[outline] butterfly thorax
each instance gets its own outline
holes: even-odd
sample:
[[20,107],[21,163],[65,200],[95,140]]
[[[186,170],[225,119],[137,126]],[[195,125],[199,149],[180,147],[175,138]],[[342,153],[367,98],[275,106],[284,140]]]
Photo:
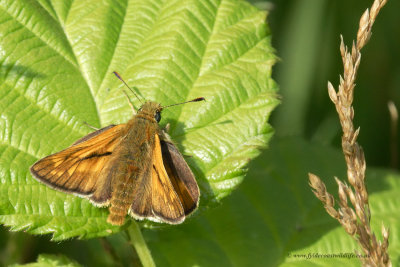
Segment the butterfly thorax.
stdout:
[[[160,104],[155,102],[145,102],[140,108],[137,113],[127,124],[126,128],[127,130],[125,137],[121,141],[121,147],[125,149],[125,151],[120,151],[124,154],[127,154],[128,157],[133,157],[136,159],[141,156],[143,156],[143,152],[148,152],[142,150],[147,150],[153,146],[154,140],[154,135],[160,133],[158,122],[160,118],[160,113],[162,109]],[[141,151],[133,151],[138,149]],[[140,155],[135,153],[140,153]]]

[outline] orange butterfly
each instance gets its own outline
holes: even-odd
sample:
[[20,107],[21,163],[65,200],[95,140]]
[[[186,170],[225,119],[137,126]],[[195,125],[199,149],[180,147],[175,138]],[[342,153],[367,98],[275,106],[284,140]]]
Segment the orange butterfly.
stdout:
[[[179,151],[166,134],[158,125],[163,108],[160,104],[153,102],[145,102],[134,117],[125,124],[113,125],[97,130],[80,139],[66,149],[41,159],[30,168],[32,174],[39,181],[55,189],[87,198],[95,205],[102,207],[109,206],[110,213],[107,220],[110,224],[117,225],[124,224],[126,213],[137,219],[145,219],[173,224],[181,223],[191,213],[198,207],[200,193],[195,177]],[[198,98],[184,103],[204,100],[204,98]],[[115,75],[125,83],[116,71]]]

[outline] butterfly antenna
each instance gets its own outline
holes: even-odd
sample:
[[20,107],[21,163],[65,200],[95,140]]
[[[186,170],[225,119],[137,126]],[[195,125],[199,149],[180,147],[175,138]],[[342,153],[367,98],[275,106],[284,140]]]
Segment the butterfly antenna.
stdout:
[[137,93],[136,95],[136,92],[130,87],[129,86],[123,79],[118,72],[115,71],[113,72],[116,77],[124,83],[127,88],[131,91],[140,102],[142,104],[143,104],[142,100],[139,97]]
[[200,98],[196,98],[189,101],[187,101],[180,103],[169,105],[161,107],[164,108],[162,109],[174,106],[188,103],[193,102],[205,101],[205,98],[203,97],[198,97]]

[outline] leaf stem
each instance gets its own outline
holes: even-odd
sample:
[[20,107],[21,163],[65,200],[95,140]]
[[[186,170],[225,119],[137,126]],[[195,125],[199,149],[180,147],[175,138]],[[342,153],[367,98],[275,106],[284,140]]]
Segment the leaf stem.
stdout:
[[139,225],[133,219],[130,225],[127,230],[127,231],[130,241],[131,244],[136,251],[138,255],[140,260],[144,267],[154,267],[156,266],[151,255],[151,253],[146,243],[140,230]]

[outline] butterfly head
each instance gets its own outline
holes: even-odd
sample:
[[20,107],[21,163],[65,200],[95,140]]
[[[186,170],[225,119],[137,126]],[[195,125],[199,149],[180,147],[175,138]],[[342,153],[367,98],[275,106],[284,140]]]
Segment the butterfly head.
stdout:
[[140,113],[145,114],[154,118],[157,123],[161,120],[161,112],[163,108],[162,107],[159,103],[148,101],[143,104],[138,111]]

